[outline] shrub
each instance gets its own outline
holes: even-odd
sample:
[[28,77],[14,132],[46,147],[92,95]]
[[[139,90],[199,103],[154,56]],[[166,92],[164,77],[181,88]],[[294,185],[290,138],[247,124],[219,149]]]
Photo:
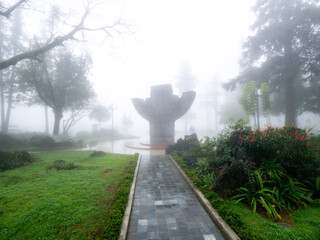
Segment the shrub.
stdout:
[[306,130],[293,127],[289,127],[277,128],[269,127],[263,131],[257,130],[243,137],[239,136],[241,141],[241,145],[245,147],[248,158],[253,161],[257,169],[263,164],[267,164],[273,161],[280,164],[285,170],[288,175],[299,180],[301,183],[319,176],[319,167],[316,162],[317,150],[315,143],[308,138]]
[[254,213],[255,212],[256,212],[257,207],[263,208],[267,213],[269,217],[273,217],[277,219],[281,219],[281,217],[278,213],[276,209],[276,207],[280,205],[276,200],[276,190],[275,188],[271,189],[266,186],[265,185],[265,181],[263,180],[259,171],[254,171],[254,181],[252,186],[248,188],[242,187],[239,188],[239,194],[234,196],[233,199],[237,199],[238,203],[240,201],[246,201],[252,208]]
[[199,147],[199,141],[196,134],[195,133],[193,134],[184,136],[184,139],[181,138],[177,140],[177,143],[168,145],[166,149],[166,154],[169,154],[174,151],[182,152],[183,151],[189,151]]
[[86,139],[90,137],[92,135],[87,131],[81,131],[77,132],[75,136],[80,139]]
[[[247,136],[251,132],[251,128],[245,124],[248,124],[240,119],[239,121],[223,130],[218,136],[218,138],[212,140],[211,146],[214,146],[214,151],[212,151],[211,159],[212,157],[211,168],[219,171],[219,170],[225,166],[229,166],[233,161],[240,160],[245,160],[247,157],[245,153],[244,149],[239,143],[239,136]],[[206,146],[210,143],[206,143],[208,139],[204,141],[204,147],[205,152],[204,153],[208,152],[210,154]]]
[[70,148],[80,147],[82,146],[82,142],[81,141],[77,142],[75,142],[71,140],[65,140],[58,142],[55,144],[57,147]]
[[236,198],[246,201],[254,210],[259,209],[260,212],[266,211],[269,216],[275,218],[280,218],[280,214],[283,210],[290,211],[307,205],[312,202],[311,197],[311,189],[315,197],[319,197],[317,188],[320,184],[319,175],[320,171],[319,164],[319,146],[316,141],[316,136],[309,137],[306,130],[293,127],[274,128],[270,127],[262,131],[258,130],[252,131],[250,127],[246,126],[246,122],[241,120],[236,123],[228,127],[219,134],[217,138],[213,138],[205,137],[196,148],[186,149],[183,140],[178,141],[176,145],[171,148],[174,150],[178,150],[177,155],[181,158],[188,168],[193,168],[195,175],[192,176],[192,180],[199,186],[206,187],[210,185],[209,182],[212,181],[210,189],[212,189],[223,197],[231,197],[236,194],[238,188],[240,192]]
[[220,194],[220,196],[224,197],[224,198],[232,196],[236,193],[236,189],[248,183],[249,176],[245,169],[244,163],[241,161],[237,160],[232,162],[230,166],[227,166],[227,165],[220,170],[217,175],[214,179],[210,188]]
[[90,157],[104,156],[107,154],[105,152],[101,151],[94,151],[91,155],[90,153]]
[[276,200],[287,210],[291,212],[296,208],[305,207],[309,204],[313,202],[311,198],[311,191],[306,188],[303,184],[296,180],[294,180],[290,177],[286,175],[285,174],[285,179],[281,180],[283,181],[278,181],[278,186],[275,187],[276,195]]
[[0,133],[0,149],[6,149],[10,148],[19,147],[23,146],[23,141],[15,138],[9,135],[4,134]]
[[29,145],[38,147],[39,148],[43,148],[52,147],[56,146],[56,142],[55,141],[52,137],[48,136],[40,135],[34,135],[36,136],[32,136],[29,142]]
[[0,151],[0,171],[3,171],[20,167],[30,164],[36,160],[27,152],[25,151],[20,151],[8,152]]
[[171,152],[176,151],[184,160],[189,166],[195,168],[196,164],[197,158],[202,156],[201,151],[200,143],[198,139],[196,134],[191,134],[193,135],[186,135],[183,140],[181,137],[177,142],[178,143],[167,146],[166,150],[166,154],[170,154]]

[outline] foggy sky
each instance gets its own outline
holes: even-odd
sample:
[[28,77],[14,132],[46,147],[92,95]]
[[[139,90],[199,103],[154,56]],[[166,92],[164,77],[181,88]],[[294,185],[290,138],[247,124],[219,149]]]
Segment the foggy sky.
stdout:
[[[236,1],[186,0],[127,0],[119,2],[112,1],[109,9],[100,9],[98,17],[90,19],[90,24],[94,25],[120,16],[130,27],[131,32],[120,34],[114,34],[112,38],[106,38],[102,34],[90,33],[86,34],[87,42],[83,44],[73,43],[91,54],[93,61],[93,66],[89,77],[97,94],[96,102],[106,105],[114,104],[116,108],[114,119],[115,125],[120,127],[120,122],[124,113],[130,116],[135,123],[133,131],[140,132],[142,136],[148,134],[148,123],[136,113],[131,102],[131,97],[146,98],[150,93],[150,86],[159,84],[170,83],[174,86],[177,77],[180,64],[186,60],[190,62],[192,73],[198,78],[195,90],[198,93],[194,104],[190,111],[204,114],[205,109],[200,107],[203,100],[203,94],[211,81],[225,82],[239,74],[239,67],[238,63],[241,55],[241,46],[250,32],[249,26],[254,22],[254,17],[250,10],[254,0]],[[24,129],[29,131],[44,130],[44,114],[41,108],[37,107],[27,108],[17,107],[13,110],[11,125],[18,129]],[[85,119],[74,127],[72,132],[82,129],[90,130],[93,122]],[[206,127],[206,117],[197,117],[196,129]],[[77,1],[69,1],[69,5],[76,4],[74,10],[81,15],[81,4]],[[29,31],[36,30],[36,24],[33,24]],[[103,123],[103,127],[109,127],[111,122]],[[50,132],[52,129],[53,122],[51,113]],[[220,101],[226,101],[225,96],[220,96]],[[174,87],[174,93],[179,93]],[[178,122],[177,129],[181,127]]]

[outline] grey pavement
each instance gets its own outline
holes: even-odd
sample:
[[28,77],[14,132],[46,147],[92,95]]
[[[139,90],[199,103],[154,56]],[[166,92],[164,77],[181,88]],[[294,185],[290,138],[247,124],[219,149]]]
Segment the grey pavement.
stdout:
[[143,155],[141,161],[136,187],[132,211],[130,219],[128,234],[128,240],[148,239],[171,239],[196,240],[200,239],[209,240],[220,240],[224,239],[221,234],[182,177],[168,156],[153,156]]

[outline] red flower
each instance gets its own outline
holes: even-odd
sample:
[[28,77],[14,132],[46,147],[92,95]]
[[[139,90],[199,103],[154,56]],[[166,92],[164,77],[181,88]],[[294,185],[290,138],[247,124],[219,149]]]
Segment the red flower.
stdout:
[[299,136],[299,140],[303,140],[303,137]]
[[298,133],[297,129],[294,133],[294,135],[297,135]]
[[254,140],[252,139],[249,141],[254,142]]
[[243,139],[240,135],[239,138],[239,139]]

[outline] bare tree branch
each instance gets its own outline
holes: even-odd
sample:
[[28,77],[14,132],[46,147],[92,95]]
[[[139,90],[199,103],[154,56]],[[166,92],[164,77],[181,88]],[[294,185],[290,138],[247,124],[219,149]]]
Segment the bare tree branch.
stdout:
[[26,2],[30,0],[21,0],[19,1],[15,4],[7,9],[6,11],[0,11],[0,16],[6,17],[8,20],[10,17],[12,12],[21,5]]
[[[15,65],[19,62],[26,59],[38,59],[38,56],[49,51],[54,48],[58,46],[63,45],[63,42],[70,40],[75,40],[74,36],[77,32],[82,31],[101,31],[105,32],[109,37],[111,35],[108,29],[111,29],[116,32],[121,33],[114,27],[119,26],[123,26],[127,28],[126,24],[120,20],[115,21],[112,25],[107,25],[99,27],[93,28],[89,28],[84,26],[85,21],[89,14],[92,9],[88,4],[85,8],[85,11],[80,20],[78,24],[74,26],[72,26],[72,30],[68,33],[64,35],[49,39],[45,45],[41,47],[37,47],[29,51],[24,52],[14,56],[0,62],[0,71],[10,66]],[[19,3],[25,2],[29,0],[20,0]]]
[[87,8],[80,21],[78,25],[77,25],[68,33],[62,36],[59,36],[55,38],[44,46],[39,48],[22,53],[14,56],[6,60],[0,62],[0,70],[4,69],[8,67],[16,64],[20,61],[26,59],[36,59],[38,55],[42,54],[60,45],[62,45],[63,42],[68,40],[73,39],[74,34],[81,30],[82,30],[84,22],[89,13],[89,12],[88,8]]
[[88,113],[87,112],[86,113],[87,109],[80,109],[78,110],[72,110],[70,115],[68,119],[63,120],[63,133],[66,134],[68,133],[69,129],[86,116],[87,116]]

